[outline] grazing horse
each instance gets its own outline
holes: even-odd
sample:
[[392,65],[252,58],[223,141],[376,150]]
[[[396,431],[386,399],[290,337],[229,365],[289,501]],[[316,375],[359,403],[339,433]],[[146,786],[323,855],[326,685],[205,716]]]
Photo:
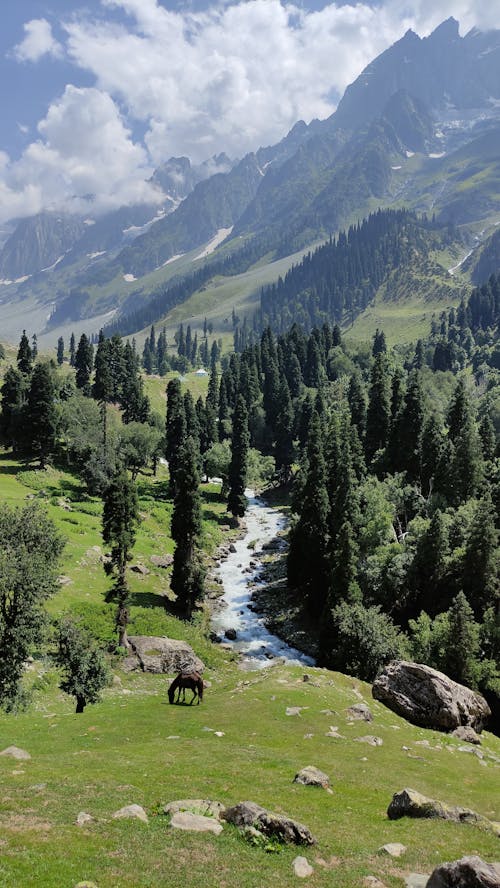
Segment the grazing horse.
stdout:
[[[197,696],[198,698],[198,705],[203,699],[203,680],[200,674],[196,672],[186,673],[180,672],[172,682],[169,687],[168,691],[169,703],[180,702],[181,692],[183,696],[183,702],[185,702],[185,692],[186,688],[192,690],[193,694],[190,704],[191,706]],[[177,701],[173,701],[177,690]]]

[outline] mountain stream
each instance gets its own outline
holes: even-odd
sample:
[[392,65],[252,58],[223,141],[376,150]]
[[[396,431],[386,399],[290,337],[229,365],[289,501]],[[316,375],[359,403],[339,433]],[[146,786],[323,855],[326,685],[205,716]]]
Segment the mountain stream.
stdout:
[[219,602],[222,606],[212,618],[212,628],[219,636],[224,636],[226,630],[234,629],[236,633],[235,641],[224,637],[224,643],[230,644],[240,656],[242,669],[257,669],[272,665],[278,657],[281,662],[314,665],[314,659],[290,646],[269,631],[265,625],[265,617],[252,609],[252,586],[259,585],[259,576],[262,569],[263,547],[275,539],[285,523],[284,514],[270,507],[251,490],[247,489],[248,506],[245,515],[246,530],[243,536],[237,540],[228,555],[215,572],[222,581],[224,592]]

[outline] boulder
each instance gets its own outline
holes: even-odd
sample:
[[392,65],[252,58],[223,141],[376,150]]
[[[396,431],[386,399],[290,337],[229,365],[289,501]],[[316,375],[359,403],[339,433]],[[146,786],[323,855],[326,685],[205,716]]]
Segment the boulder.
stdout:
[[129,568],[131,569],[130,570],[141,575],[146,575],[150,574],[150,570],[145,565],[138,563]]
[[399,857],[403,855],[407,850],[406,846],[401,843],[394,842],[392,843],[387,843],[378,849],[379,854],[387,855],[391,857]]
[[202,832],[211,832],[218,836],[222,832],[223,828],[222,824],[214,818],[192,813],[185,811],[179,811],[173,815],[169,825],[173,828],[189,831]]
[[158,673],[198,672],[203,672],[204,664],[195,654],[190,645],[185,642],[165,637],[129,636],[130,649],[129,658],[132,653],[143,672]]
[[452,736],[454,736],[463,741],[469,743],[476,745],[481,745],[481,739],[474,729],[468,726],[463,726],[461,725],[452,732]]
[[230,628],[226,629],[224,634],[227,639],[232,641],[236,640],[237,636],[237,632],[234,628],[230,627]]
[[113,819],[132,818],[139,819],[148,824],[148,818],[144,809],[140,805],[132,804],[131,805],[125,806],[120,809],[113,814]]
[[163,568],[165,569],[169,567],[173,564],[173,555],[169,554],[162,555],[150,555],[150,562],[157,567]]
[[328,775],[318,769],[314,766],[306,766],[295,775],[293,782],[304,785],[315,786],[326,788],[328,787],[330,782]]
[[309,863],[306,858],[302,856],[298,856],[293,860],[292,864],[294,871],[295,875],[299,878],[306,878],[312,875],[314,871],[312,867]]
[[452,731],[461,725],[470,726],[480,733],[491,713],[485,699],[479,694],[455,682],[442,673],[425,665],[411,662],[395,660],[389,663],[375,680],[372,689],[373,697],[383,703],[390,709],[416,725],[443,731]]
[[373,716],[371,711],[368,706],[364,703],[356,703],[347,709],[347,712],[351,718],[358,720],[363,720],[369,722],[373,721]]
[[307,845],[314,845],[316,841],[306,826],[283,815],[275,814],[255,803],[246,801],[226,810],[224,814],[224,819],[240,828],[253,827],[263,834],[286,844]]
[[26,751],[21,748],[12,745],[6,748],[0,752],[0,756],[8,756],[13,758],[19,761],[25,761],[31,759],[31,755]]
[[479,856],[471,856],[449,863],[445,863],[437,867],[431,875],[426,888],[498,888],[500,884],[500,863],[487,864]]
[[171,816],[178,813],[186,812],[199,815],[206,817],[211,817],[217,820],[221,819],[225,811],[225,807],[221,802],[205,799],[186,799],[171,802],[164,806],[164,813]]
[[395,793],[387,811],[389,819],[393,820],[406,816],[414,818],[437,818],[457,822],[474,823],[500,836],[500,830],[497,824],[493,823],[483,816],[469,809],[458,806],[453,806],[427,797],[412,789],[406,788],[399,792]]

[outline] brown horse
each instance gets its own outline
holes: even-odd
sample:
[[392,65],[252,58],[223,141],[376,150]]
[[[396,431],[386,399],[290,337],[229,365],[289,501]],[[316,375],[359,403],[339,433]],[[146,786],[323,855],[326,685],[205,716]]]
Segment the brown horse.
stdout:
[[[180,703],[181,692],[183,696],[183,702],[185,702],[185,692],[186,688],[192,690],[193,696],[189,705],[191,705],[198,696],[198,705],[203,699],[203,680],[200,674],[196,672],[186,673],[180,672],[172,682],[169,687],[168,691],[169,703],[172,704],[175,702]],[[177,692],[177,701],[174,700],[176,690]]]

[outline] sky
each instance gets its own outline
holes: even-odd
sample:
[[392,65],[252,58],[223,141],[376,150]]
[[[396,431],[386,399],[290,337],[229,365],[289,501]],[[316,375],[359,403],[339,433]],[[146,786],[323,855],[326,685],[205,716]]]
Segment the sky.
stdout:
[[458,19],[462,36],[474,25],[484,29],[500,27],[500,0],[345,0],[336,3],[325,0],[135,0],[1,0],[0,15],[0,224],[48,209],[80,213],[92,217],[125,204],[161,201],[161,196],[148,181],[154,169],[171,156],[186,155],[198,163],[224,150],[232,159],[280,140],[298,120],[329,117],[344,91],[369,62],[411,28],[423,38],[451,14]]

